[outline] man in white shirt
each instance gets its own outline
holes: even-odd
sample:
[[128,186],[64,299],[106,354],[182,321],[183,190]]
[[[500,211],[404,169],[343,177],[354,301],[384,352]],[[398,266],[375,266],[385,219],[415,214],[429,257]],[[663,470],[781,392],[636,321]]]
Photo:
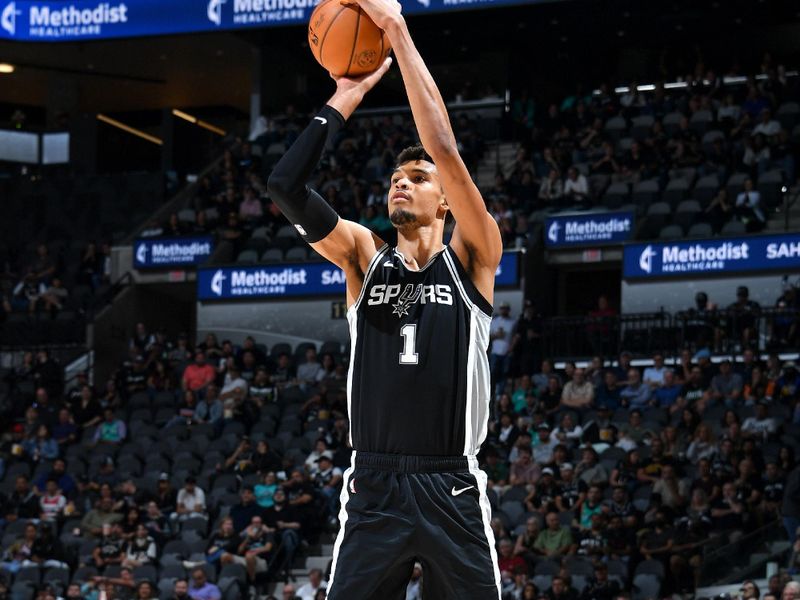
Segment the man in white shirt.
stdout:
[[754,136],[758,134],[762,134],[769,139],[779,134],[781,130],[781,126],[779,122],[771,118],[771,110],[765,107],[760,114],[760,122],[753,128],[751,135]]
[[204,491],[196,485],[196,479],[192,476],[185,478],[185,486],[177,493],[177,505],[176,512],[172,517],[182,521],[194,517],[198,517],[207,518],[206,511],[206,501]]
[[406,592],[405,600],[422,600],[422,567],[420,563],[415,563],[411,578],[408,584]]
[[490,366],[493,380],[500,391],[510,367],[511,351],[511,344],[515,321],[510,315],[510,306],[508,302],[501,302],[499,309],[499,314],[493,317],[490,328],[491,347],[490,354]]
[[735,211],[738,218],[748,227],[748,231],[759,229],[766,221],[764,213],[760,206],[760,193],[754,189],[753,179],[747,178],[744,183],[744,189],[737,197],[735,207]]
[[303,600],[314,600],[316,592],[320,589],[326,589],[326,582],[322,580],[322,570],[314,568],[309,571],[309,581],[296,590],[295,595],[299,597]]
[[583,203],[588,200],[589,190],[587,178],[574,167],[568,168],[568,176],[564,185],[564,195],[572,201],[576,203]]
[[643,379],[644,383],[654,388],[659,387],[664,384],[664,375],[667,369],[664,365],[664,359],[662,355],[656,354],[653,358],[654,366],[648,367],[644,370]]
[[742,436],[754,438],[759,441],[764,441],[770,436],[774,435],[777,430],[776,421],[772,418],[768,417],[768,402],[764,400],[759,400],[756,405],[755,411],[755,415],[747,418],[742,425]]
[[322,367],[318,360],[316,349],[312,347],[307,349],[305,354],[306,362],[305,362],[297,367],[296,376],[298,381],[302,385],[312,384],[316,382],[318,373],[322,370]]
[[571,381],[567,382],[562,391],[561,403],[565,406],[578,409],[587,408],[591,405],[594,399],[594,388],[590,382],[586,381],[585,376],[585,370],[582,368],[576,368]]

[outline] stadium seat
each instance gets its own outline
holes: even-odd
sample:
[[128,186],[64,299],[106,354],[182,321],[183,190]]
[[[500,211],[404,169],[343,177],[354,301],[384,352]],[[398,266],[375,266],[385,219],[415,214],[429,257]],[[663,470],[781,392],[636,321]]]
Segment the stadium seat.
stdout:
[[683,230],[677,223],[672,225],[668,225],[662,228],[659,233],[659,239],[666,240],[677,239],[683,237]]
[[602,199],[602,204],[609,208],[618,208],[627,201],[630,196],[630,188],[629,184],[621,182],[610,184]]
[[662,195],[662,200],[672,207],[676,206],[688,196],[690,185],[690,180],[681,178],[679,179],[671,179],[667,184]]
[[190,208],[186,208],[179,211],[177,217],[178,215],[178,220],[184,223],[188,223],[193,224],[196,219],[196,214],[194,210]]
[[604,129],[609,138],[613,141],[620,139],[627,128],[627,124],[624,118],[619,116],[617,116],[609,119],[605,122]]
[[708,223],[694,223],[689,229],[686,234],[686,237],[693,238],[698,238],[713,237],[713,231],[711,227]]
[[240,252],[235,261],[240,264],[254,264],[258,262],[258,253],[254,250],[244,250]]
[[782,170],[771,170],[761,175],[758,180],[757,189],[761,195],[761,204],[765,209],[770,210],[780,207],[783,201],[783,196],[781,189],[784,184],[784,176]]
[[270,248],[263,253],[261,258],[262,262],[269,263],[278,263],[282,262],[284,257],[283,252],[280,248]]
[[681,226],[686,231],[700,218],[702,211],[699,203],[695,200],[684,200],[678,204],[675,213],[674,220],[676,224]]
[[708,110],[702,109],[696,111],[691,117],[689,121],[690,126],[698,135],[702,135],[709,127],[713,120],[713,114]]
[[650,574],[636,575],[633,581],[633,600],[649,600],[659,597],[661,585],[658,578]]
[[547,559],[536,561],[534,568],[534,575],[545,575],[554,576],[559,574],[561,567],[559,563],[553,560]]
[[307,253],[306,248],[302,247],[294,247],[289,249],[286,253],[285,260],[292,262],[301,262],[307,260]]
[[663,579],[665,575],[665,570],[664,565],[661,561],[655,560],[642,560],[636,567],[634,571],[634,577],[641,575],[653,575],[659,579]]
[[631,118],[630,136],[639,141],[647,138],[654,124],[655,120],[651,115],[642,115]]
[[750,176],[746,173],[738,172],[731,175],[726,184],[726,188],[728,193],[729,202],[734,203],[739,192],[743,190],[744,181]]
[[673,112],[664,116],[662,122],[665,131],[667,135],[671,135],[676,132],[679,128],[680,124],[684,117],[683,113],[677,112]]
[[740,235],[746,233],[746,226],[740,221],[733,219],[725,224],[722,228],[721,233],[723,235]]
[[785,102],[781,104],[775,114],[775,117],[779,122],[784,130],[790,131],[797,124],[800,113],[800,104],[793,102]]
[[633,203],[639,206],[648,206],[659,199],[660,195],[659,182],[655,179],[639,181],[633,185],[633,190],[632,199]]
[[657,237],[662,228],[669,224],[672,216],[672,212],[670,206],[665,202],[657,202],[650,205],[647,209],[646,216],[642,223],[639,236],[643,239],[651,239]]

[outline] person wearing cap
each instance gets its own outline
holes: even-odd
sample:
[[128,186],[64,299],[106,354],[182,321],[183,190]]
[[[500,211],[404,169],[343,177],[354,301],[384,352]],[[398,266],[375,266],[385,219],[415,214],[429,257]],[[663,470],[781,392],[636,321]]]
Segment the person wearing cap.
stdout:
[[204,491],[196,484],[196,479],[192,476],[187,476],[183,488],[178,492],[176,509],[171,518],[173,520],[177,519],[181,521],[195,517],[207,518],[206,500]]
[[510,367],[513,334],[516,322],[510,315],[510,306],[508,302],[504,301],[499,304],[499,313],[493,316],[490,327],[490,367],[492,378],[500,393],[505,383],[505,379],[509,373]]
[[545,464],[550,463],[553,457],[553,451],[560,441],[551,433],[550,426],[543,420],[536,428],[536,434],[533,438],[533,457],[536,463],[541,464]]
[[768,440],[777,433],[777,425],[775,419],[768,416],[768,402],[765,400],[760,400],[756,403],[755,410],[755,414],[745,419],[742,425],[741,431],[743,437],[756,439],[760,442],[764,442]]
[[323,451],[317,460],[318,465],[316,472],[313,476],[313,482],[316,489],[327,500],[328,517],[334,526],[338,507],[338,499],[341,488],[343,473],[341,469],[333,465],[333,453],[329,450]]
[[560,490],[558,485],[555,480],[553,467],[544,467],[538,482],[529,493],[524,502],[529,512],[538,512],[542,514],[555,510],[555,500]]
[[736,290],[736,301],[728,307],[728,312],[730,327],[728,333],[734,343],[741,344],[741,348],[746,348],[757,342],[758,331],[757,324],[757,319],[761,311],[760,305],[756,302],[749,299],[749,288],[746,286],[739,286]]
[[423,582],[422,578],[423,574],[421,563],[415,561],[410,580],[407,586],[405,600],[422,600],[422,588]]
[[732,407],[738,404],[741,397],[743,386],[743,381],[741,375],[733,371],[731,360],[726,358],[722,360],[719,366],[719,373],[712,378],[710,387],[711,399],[719,403],[724,403],[727,407]]
[[576,477],[572,463],[566,462],[561,465],[559,471],[561,488],[556,498],[556,506],[559,512],[563,512],[571,510],[583,503],[586,497],[588,486],[586,482]]

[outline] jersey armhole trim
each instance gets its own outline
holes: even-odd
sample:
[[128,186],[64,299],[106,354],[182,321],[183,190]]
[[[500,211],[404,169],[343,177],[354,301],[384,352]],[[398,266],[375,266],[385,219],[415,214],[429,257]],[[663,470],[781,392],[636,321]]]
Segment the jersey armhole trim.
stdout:
[[[447,265],[456,283],[462,297],[469,307],[475,306],[479,309],[481,313],[491,318],[493,311],[492,305],[483,297],[469,278],[452,249],[448,246],[443,253]],[[470,295],[469,291],[473,291],[474,297]]]
[[365,294],[367,285],[376,266],[379,261],[386,253],[389,248],[388,243],[384,243],[377,251],[370,261],[366,270],[359,295],[353,305],[347,310],[357,310]]

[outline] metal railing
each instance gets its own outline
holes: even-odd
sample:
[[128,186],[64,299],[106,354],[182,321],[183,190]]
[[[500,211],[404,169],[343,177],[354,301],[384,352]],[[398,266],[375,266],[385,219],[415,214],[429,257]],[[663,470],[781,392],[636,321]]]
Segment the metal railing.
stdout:
[[541,339],[543,355],[556,359],[581,358],[592,356],[614,356],[625,350],[639,356],[650,356],[657,352],[675,356],[687,348],[694,351],[705,347],[715,353],[737,353],[748,347],[759,352],[795,351],[800,343],[800,310],[793,308],[765,308],[756,313],[744,313],[729,309],[700,314],[693,311],[625,314],[611,317],[555,317],[544,320]]
[[[704,553],[700,575],[700,586],[738,582],[747,577],[756,577],[753,571],[763,569],[766,561],[773,557],[769,549],[771,544],[779,540],[785,540],[785,532],[779,520],[774,520],[757,529],[723,545],[714,545],[707,547]],[[720,541],[726,539],[721,537]]]

